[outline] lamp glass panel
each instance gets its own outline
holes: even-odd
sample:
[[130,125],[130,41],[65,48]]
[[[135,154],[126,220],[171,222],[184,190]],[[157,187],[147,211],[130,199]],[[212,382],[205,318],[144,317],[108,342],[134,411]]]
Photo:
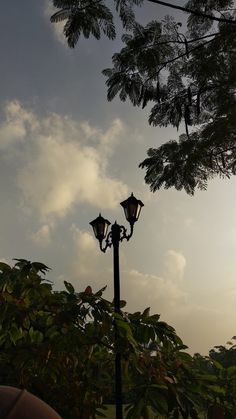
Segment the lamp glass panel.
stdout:
[[106,237],[109,224],[105,222],[105,223],[102,224],[102,222],[99,227],[100,227],[100,230],[101,234],[103,237],[104,238]]
[[136,221],[137,217],[137,207],[136,203],[130,203],[128,207],[129,217],[132,220]]
[[104,224],[102,223],[98,223],[97,228],[97,234],[99,238],[102,237],[103,237],[104,233]]
[[138,203],[136,210],[136,222],[138,220],[141,210],[142,206],[139,204]]
[[99,222],[97,225],[97,238],[100,239],[104,239],[106,236],[107,231],[108,227],[108,224],[104,222]]

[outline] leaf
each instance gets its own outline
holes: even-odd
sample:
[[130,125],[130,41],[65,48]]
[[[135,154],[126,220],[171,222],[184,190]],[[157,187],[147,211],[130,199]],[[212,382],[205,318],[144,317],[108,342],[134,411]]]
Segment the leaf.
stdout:
[[31,342],[34,343],[38,344],[42,342],[44,338],[44,337],[43,333],[37,330],[33,330],[35,329],[31,326],[29,330],[29,334]]
[[159,384],[152,384],[148,387],[151,389],[166,390],[167,390],[167,386]]
[[176,381],[172,378],[167,376],[163,376],[164,381],[168,382],[170,384],[174,384],[175,382]]
[[66,281],[64,281],[64,284],[66,289],[70,294],[74,294],[75,292],[74,288],[72,284]]
[[92,294],[92,290],[91,286],[87,286],[84,292],[86,295],[91,295]]
[[0,262],[0,271],[4,272],[11,271],[11,267],[7,264],[3,262]]
[[44,336],[42,332],[38,331],[34,331],[34,332],[31,338],[33,343],[39,344],[39,343],[43,342],[44,338]]
[[156,414],[166,414],[168,411],[168,406],[167,399],[164,398],[160,393],[159,391],[158,395],[156,392],[150,392],[149,396],[150,402]]
[[96,410],[95,414],[96,412],[96,416],[103,417],[103,418],[107,418],[107,415],[103,413],[98,410]]
[[150,307],[147,308],[143,311],[142,316],[142,317],[146,318],[144,317],[149,317],[150,313]]
[[23,327],[28,330],[29,330],[30,326],[30,321],[28,317],[26,317],[23,322]]
[[223,368],[223,367],[220,362],[219,362],[215,360],[213,360],[213,364],[217,369],[222,370]]
[[127,304],[128,303],[124,300],[120,300],[120,308],[124,308]]
[[45,336],[47,337],[51,340],[52,340],[59,336],[60,333],[59,332],[57,327],[55,326],[53,326],[48,329],[47,330]]
[[223,388],[219,386],[213,385],[215,386],[211,385],[209,387],[210,391],[211,391],[218,394],[224,394],[225,392],[224,388]]
[[10,294],[12,294],[14,289],[13,284],[11,282],[7,282],[6,284],[6,288],[5,286],[6,291]]
[[[104,291],[106,290],[107,286],[104,286],[104,287],[97,291],[94,295],[100,297],[101,297]],[[91,291],[92,293],[92,288]]]
[[31,264],[33,269],[34,269],[36,273],[41,272],[44,274],[50,270],[52,268],[50,268],[44,264],[39,262],[34,262]]
[[182,359],[180,360],[182,361],[186,361],[184,362],[190,363],[192,360],[192,356],[189,354],[185,352],[179,352],[178,354],[178,358]]
[[236,376],[236,366],[231,366],[227,368],[227,371],[230,377],[235,376]]
[[46,324],[47,326],[51,326],[53,324],[54,320],[53,316],[48,315],[48,316],[46,320]]
[[11,340],[15,346],[17,342],[17,341],[21,339],[23,335],[22,331],[23,330],[15,325],[13,325],[9,331],[9,333]]
[[[145,405],[145,402],[143,398],[140,398],[137,402],[133,407],[132,412],[132,416],[129,416],[131,418],[135,419],[139,419],[141,416],[142,411]],[[127,417],[128,418],[128,414]]]

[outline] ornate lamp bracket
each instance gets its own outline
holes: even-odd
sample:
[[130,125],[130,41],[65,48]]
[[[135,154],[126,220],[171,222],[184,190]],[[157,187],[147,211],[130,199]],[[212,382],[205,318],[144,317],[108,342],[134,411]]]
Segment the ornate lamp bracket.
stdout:
[[133,233],[133,224],[130,224],[130,232],[131,233],[127,234],[127,230],[122,224],[120,227],[120,239],[121,243],[125,238],[128,242],[131,237],[132,237]]
[[105,253],[107,249],[112,247],[113,242],[112,241],[112,232],[110,231],[105,240],[105,245],[106,246],[102,247],[102,241],[99,242],[100,248],[101,251]]

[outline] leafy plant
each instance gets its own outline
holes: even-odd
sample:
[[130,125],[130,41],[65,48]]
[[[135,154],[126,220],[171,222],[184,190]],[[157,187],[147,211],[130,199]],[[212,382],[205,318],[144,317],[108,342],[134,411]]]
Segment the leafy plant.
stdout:
[[[174,187],[178,190],[184,189],[188,194],[193,194],[196,188],[206,189],[209,180],[216,176],[228,178],[236,173],[236,95],[236,26],[234,0],[214,0],[208,1],[190,0],[183,6],[157,0],[146,0],[173,9],[178,9],[188,13],[187,30],[183,31],[182,24],[169,16],[161,21],[151,21],[145,27],[135,20],[134,7],[143,5],[144,0],[114,0],[114,4],[126,32],[122,38],[125,46],[112,56],[113,66],[103,71],[108,89],[107,97],[109,101],[118,95],[121,101],[130,100],[133,106],[145,107],[151,103],[149,123],[154,126],[169,126],[185,128],[185,134],[180,135],[179,139],[166,142],[157,148],[148,149],[147,158],[139,165],[146,170],[145,180],[153,193],[162,187],[167,188]],[[54,6],[60,9],[50,18],[54,22],[65,20],[64,32],[70,47],[74,47],[82,33],[87,37],[92,33],[98,40],[102,31],[112,40],[115,36],[115,28],[110,3],[105,1],[71,0],[53,0]]]
[[[103,298],[104,288],[94,293],[89,285],[83,292],[77,293],[71,283],[65,281],[65,291],[54,291],[51,283],[45,278],[49,268],[41,263],[34,263],[21,259],[12,267],[4,263],[0,263],[0,384],[26,388],[47,402],[66,419],[84,419],[99,416],[104,417],[106,405],[114,403],[114,357],[115,347],[122,355],[122,370],[123,392],[127,419],[149,418],[151,414],[165,415],[169,418],[199,418],[199,413],[218,403],[228,412],[235,414],[234,394],[236,385],[235,348],[211,352],[209,359],[197,355],[193,357],[186,353],[186,347],[171,326],[160,320],[159,314],[151,314],[148,308],[142,312],[129,313],[124,310],[115,314],[113,304]],[[115,327],[118,335],[118,343],[114,345]]]

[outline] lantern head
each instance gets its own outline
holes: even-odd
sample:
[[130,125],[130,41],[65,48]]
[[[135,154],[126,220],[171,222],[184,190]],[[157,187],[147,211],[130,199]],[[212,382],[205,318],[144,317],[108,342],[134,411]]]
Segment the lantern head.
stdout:
[[110,224],[110,222],[102,217],[100,213],[99,216],[94,220],[90,222],[90,224],[93,228],[94,234],[97,240],[101,243],[105,237],[106,237],[108,228]]
[[120,205],[124,208],[125,216],[128,222],[132,225],[138,220],[141,210],[141,209],[144,205],[141,201],[135,198],[132,193],[130,197],[126,200],[120,203]]

